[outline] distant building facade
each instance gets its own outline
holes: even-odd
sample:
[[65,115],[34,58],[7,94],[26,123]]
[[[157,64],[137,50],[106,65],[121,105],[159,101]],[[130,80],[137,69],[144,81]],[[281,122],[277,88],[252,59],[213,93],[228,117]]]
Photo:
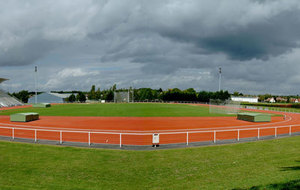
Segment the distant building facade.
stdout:
[[232,96],[231,99],[232,101],[241,102],[247,102],[254,103],[258,103],[258,97],[238,97]]

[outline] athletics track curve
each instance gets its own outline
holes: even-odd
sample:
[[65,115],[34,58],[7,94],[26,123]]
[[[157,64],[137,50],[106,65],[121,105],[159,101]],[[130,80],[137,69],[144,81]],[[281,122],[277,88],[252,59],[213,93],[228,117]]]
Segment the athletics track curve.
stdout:
[[[207,141],[256,137],[257,135],[264,136],[286,134],[290,132],[300,132],[300,114],[255,110],[256,111],[287,115],[284,117],[272,117],[272,122],[268,123],[254,123],[238,120],[234,117],[70,117],[48,116],[41,116],[39,120],[26,123],[9,122],[9,116],[0,116],[0,136],[13,136],[16,138],[25,138],[61,141],[78,142],[85,142],[107,144],[120,144],[121,140],[123,145],[152,145],[152,133],[160,133],[160,144],[166,144]],[[214,131],[217,131],[217,137],[214,137]],[[293,126],[291,130],[288,126]]]

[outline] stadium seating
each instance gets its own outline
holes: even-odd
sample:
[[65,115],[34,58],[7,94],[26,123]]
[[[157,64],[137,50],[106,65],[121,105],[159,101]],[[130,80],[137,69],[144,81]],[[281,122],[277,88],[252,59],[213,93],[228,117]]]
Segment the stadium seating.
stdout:
[[0,89],[0,107],[7,107],[20,106],[24,104],[22,103],[18,100],[15,98],[8,95],[7,93]]

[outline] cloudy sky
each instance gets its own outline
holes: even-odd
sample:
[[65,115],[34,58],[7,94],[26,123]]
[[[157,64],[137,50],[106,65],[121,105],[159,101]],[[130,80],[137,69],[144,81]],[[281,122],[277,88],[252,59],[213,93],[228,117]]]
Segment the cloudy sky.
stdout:
[[89,90],[92,83],[104,90],[116,83],[119,88],[132,86],[136,88],[142,87],[161,88],[165,89],[177,87],[182,89],[191,88],[214,91],[218,90],[218,68],[222,66],[222,89],[252,94],[264,93],[285,94],[299,94],[300,74],[300,0],[294,0],[143,0],[63,0],[59,1],[35,0],[12,0],[8,1],[0,0],[0,76],[11,79],[0,86],[7,91],[34,90],[34,66],[38,65],[38,72],[39,90],[47,91],[54,90]]

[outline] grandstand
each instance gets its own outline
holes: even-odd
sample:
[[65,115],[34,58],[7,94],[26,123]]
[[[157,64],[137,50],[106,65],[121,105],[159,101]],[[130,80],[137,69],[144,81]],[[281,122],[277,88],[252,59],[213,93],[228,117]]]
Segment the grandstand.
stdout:
[[[0,107],[10,107],[23,105],[24,104],[20,102],[20,101],[15,98],[10,96],[4,91],[0,89]],[[9,79],[0,78],[0,83],[4,82],[5,81]]]

